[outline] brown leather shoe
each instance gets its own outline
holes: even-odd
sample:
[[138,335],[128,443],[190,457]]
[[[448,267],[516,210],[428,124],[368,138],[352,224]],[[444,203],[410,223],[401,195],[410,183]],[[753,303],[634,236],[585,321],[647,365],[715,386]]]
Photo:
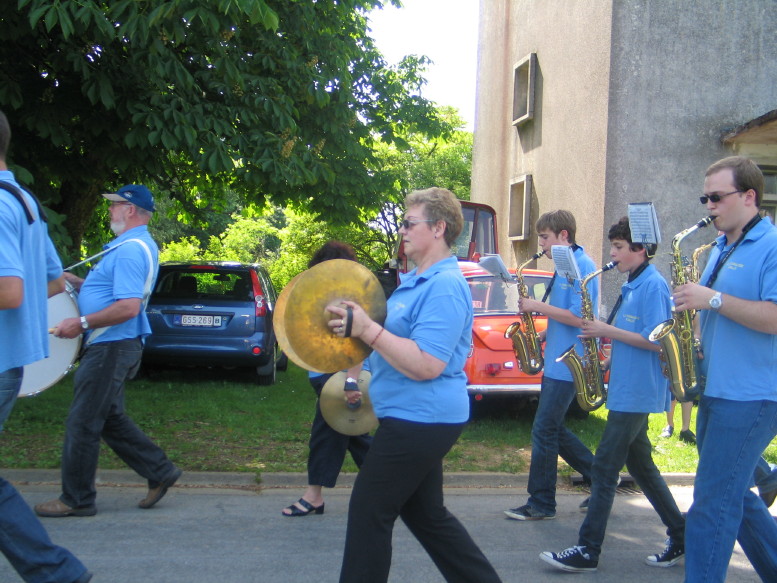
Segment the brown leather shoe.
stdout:
[[97,511],[96,506],[89,506],[73,508],[65,504],[59,499],[55,499],[50,501],[36,505],[34,509],[37,515],[43,517],[65,517],[72,516],[83,517],[96,515]]
[[151,508],[164,497],[168,489],[173,486],[180,477],[183,471],[176,467],[172,476],[166,480],[162,482],[156,487],[149,490],[145,498],[140,501],[138,505],[140,508],[147,509]]

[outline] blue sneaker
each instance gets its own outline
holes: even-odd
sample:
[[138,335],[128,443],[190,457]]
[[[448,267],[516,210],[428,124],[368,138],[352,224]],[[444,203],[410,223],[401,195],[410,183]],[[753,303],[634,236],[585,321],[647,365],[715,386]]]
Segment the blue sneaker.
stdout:
[[541,560],[561,570],[569,572],[593,572],[597,570],[598,563],[598,559],[593,559],[583,546],[575,546],[564,550],[559,553],[543,552],[538,556]]
[[532,508],[529,504],[504,511],[505,515],[509,518],[517,520],[527,521],[550,520],[555,518],[555,514],[547,514]]
[[671,567],[681,560],[684,555],[684,545],[672,542],[671,538],[667,543],[665,548],[662,553],[648,556],[645,561],[649,566],[660,567]]

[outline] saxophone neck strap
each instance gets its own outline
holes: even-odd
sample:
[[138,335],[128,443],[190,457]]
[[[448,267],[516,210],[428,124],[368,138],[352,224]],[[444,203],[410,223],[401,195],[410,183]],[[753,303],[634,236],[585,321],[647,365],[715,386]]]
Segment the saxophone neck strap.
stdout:
[[719,255],[718,259],[708,280],[704,285],[711,289],[719,274],[719,272],[739,245],[744,239],[747,234],[761,219],[760,215],[756,214],[743,228],[741,234],[734,244],[723,254]]

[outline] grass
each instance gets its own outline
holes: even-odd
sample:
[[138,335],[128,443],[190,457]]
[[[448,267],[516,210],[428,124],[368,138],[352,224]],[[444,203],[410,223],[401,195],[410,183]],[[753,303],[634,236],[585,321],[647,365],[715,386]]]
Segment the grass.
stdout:
[[[212,370],[161,371],[150,378],[129,382],[126,393],[126,409],[137,424],[162,447],[176,464],[189,471],[272,472],[306,472],[307,445],[315,400],[306,372],[290,363],[288,373],[279,373],[277,384],[268,387],[255,385],[241,372]],[[486,401],[473,407],[473,419],[445,461],[446,472],[468,471],[522,473],[528,471],[531,427],[534,411],[532,405],[516,400]],[[58,468],[64,433],[64,424],[72,392],[72,374],[36,397],[19,399],[0,439],[0,468]],[[649,435],[654,446],[654,460],[663,472],[694,472],[697,461],[696,448],[673,437],[667,440],[657,437],[667,422],[664,414],[650,415]],[[569,420],[568,425],[586,445],[595,450],[605,423],[606,411],[603,407],[585,420]],[[99,466],[108,469],[125,468],[124,464],[103,443]],[[766,459],[777,461],[776,444],[769,447]],[[349,456],[343,470],[353,472],[356,468]],[[560,472],[569,474],[570,469],[560,460]],[[678,430],[681,416],[679,409],[675,414]]]

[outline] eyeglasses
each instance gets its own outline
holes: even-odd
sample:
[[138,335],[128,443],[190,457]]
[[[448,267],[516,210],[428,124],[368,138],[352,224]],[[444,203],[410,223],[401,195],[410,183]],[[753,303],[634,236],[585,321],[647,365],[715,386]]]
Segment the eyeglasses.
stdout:
[[708,200],[713,203],[717,203],[721,201],[722,197],[728,196],[735,193],[744,192],[740,190],[737,190],[726,193],[714,193],[707,195],[703,195],[698,198],[702,204],[707,204]]
[[124,202],[114,201],[109,204],[109,207],[119,206],[128,205],[132,205],[133,203],[128,202]]
[[412,221],[410,220],[405,219],[400,222],[400,227],[406,229],[404,230],[408,230],[413,226],[420,223],[427,222],[434,222],[436,221],[428,220],[414,220]]

